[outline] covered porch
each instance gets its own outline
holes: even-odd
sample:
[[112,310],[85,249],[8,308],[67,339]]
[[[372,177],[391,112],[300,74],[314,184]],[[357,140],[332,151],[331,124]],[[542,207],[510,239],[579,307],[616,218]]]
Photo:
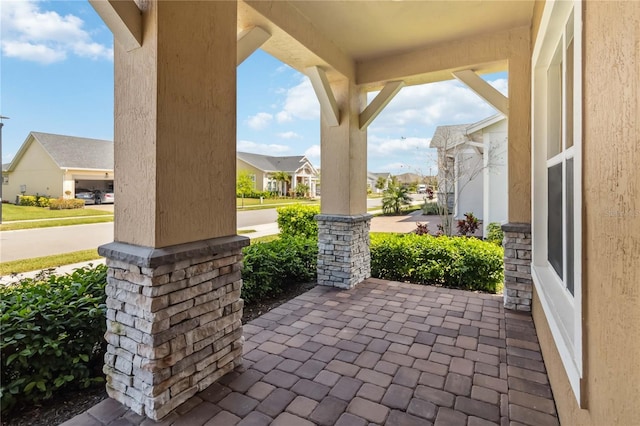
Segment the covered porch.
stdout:
[[[321,285],[244,325],[244,363],[218,381],[192,397],[158,424],[167,425],[281,425],[286,426],[329,425],[354,426],[372,424],[395,426],[402,425],[464,425],[475,426],[495,424],[559,425],[555,406],[530,313],[505,310],[500,296],[372,279],[368,279],[353,289],[343,291]],[[68,422],[63,426],[112,425],[152,425],[157,423],[137,414],[110,398]]]

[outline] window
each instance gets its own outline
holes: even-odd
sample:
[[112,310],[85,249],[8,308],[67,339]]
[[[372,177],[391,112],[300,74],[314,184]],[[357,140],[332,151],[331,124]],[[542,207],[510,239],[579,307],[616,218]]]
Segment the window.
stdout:
[[578,403],[582,402],[581,388],[583,351],[582,343],[581,244],[581,122],[581,2],[559,1],[546,3],[533,54],[532,104],[533,109],[532,138],[533,164],[533,244],[532,277],[553,336]]

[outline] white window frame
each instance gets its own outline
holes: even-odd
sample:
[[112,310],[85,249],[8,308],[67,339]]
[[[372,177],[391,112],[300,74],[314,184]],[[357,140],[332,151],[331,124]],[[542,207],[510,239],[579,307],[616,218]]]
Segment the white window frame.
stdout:
[[[532,229],[532,278],[558,351],[579,407],[584,407],[585,398],[582,392],[584,350],[582,334],[582,238],[582,48],[582,5],[579,0],[569,1],[548,0],[545,4],[540,27],[533,51],[532,64],[532,185],[533,212]],[[548,195],[548,168],[551,164],[563,161],[567,154],[573,157],[573,223],[574,291],[572,295],[548,261],[547,252],[548,237],[547,233]],[[573,49],[574,53],[573,74],[573,145],[548,161],[547,156],[547,145],[549,122],[546,117],[551,114],[547,86],[548,76],[547,72],[559,44],[563,47],[563,63],[566,63],[566,45],[564,40],[566,25],[573,12]],[[566,234],[565,197],[563,194],[563,246],[567,247]],[[562,123],[566,123],[564,115],[566,111],[564,99],[566,89],[563,83],[562,98]],[[566,251],[563,255],[563,263],[566,272]],[[562,137],[564,142],[566,131],[563,124]],[[563,186],[566,181],[563,177]]]

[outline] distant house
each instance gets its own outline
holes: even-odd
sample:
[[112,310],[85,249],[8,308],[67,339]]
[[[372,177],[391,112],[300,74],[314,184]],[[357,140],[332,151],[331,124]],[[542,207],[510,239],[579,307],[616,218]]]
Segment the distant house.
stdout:
[[28,136],[11,162],[7,167],[3,166],[3,198],[12,202],[21,194],[30,195],[40,194],[55,197],[73,198],[77,188],[113,191],[114,150],[112,141],[85,138],[37,132],[30,132]]
[[[369,172],[367,174],[367,185],[368,189],[370,189],[372,193],[382,193],[388,186],[391,181],[392,175],[388,172],[379,173]],[[376,187],[377,183],[381,177],[385,182],[384,187],[380,189]]]
[[438,148],[438,198],[441,203],[448,199],[449,207],[455,218],[461,218],[465,213],[470,212],[483,221],[485,227],[492,222],[504,223],[507,219],[507,118],[500,113],[477,122],[470,124],[443,126],[437,127],[430,144],[430,148]]
[[[319,181],[319,172],[304,155],[298,156],[269,156],[258,154],[242,152],[237,152],[237,172],[248,171],[255,183],[255,187],[256,191],[263,191],[280,192],[284,194],[288,194],[290,190],[295,190],[298,184],[304,184],[308,186],[310,195],[315,196]],[[288,174],[289,178],[289,182],[278,181],[275,176],[279,172],[284,172]]]

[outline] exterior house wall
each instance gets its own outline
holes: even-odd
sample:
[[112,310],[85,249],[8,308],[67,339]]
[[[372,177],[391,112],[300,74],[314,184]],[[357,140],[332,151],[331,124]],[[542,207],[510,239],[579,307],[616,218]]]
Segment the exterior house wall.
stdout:
[[640,249],[640,175],[639,128],[640,106],[638,94],[640,90],[640,5],[636,2],[583,2],[583,179],[582,234],[583,360],[584,370],[581,386],[584,405],[579,407],[571,387],[538,296],[534,293],[533,316],[561,423],[571,425],[637,424],[640,417],[640,363],[638,356],[640,349],[640,263],[637,256]]
[[505,120],[488,127],[483,130],[484,154],[484,164],[485,168],[483,172],[484,189],[483,218],[484,235],[486,235],[486,229],[489,224],[493,222],[502,223],[507,221],[508,209],[508,181],[507,158],[507,121]]
[[21,194],[20,189],[21,185],[26,185],[26,190],[25,195],[33,195],[37,194],[46,195],[57,198],[63,196],[63,172],[44,149],[38,142],[33,141],[21,157],[14,170],[9,173],[9,183],[3,187],[3,197],[11,202],[15,201],[15,197]]
[[255,175],[255,191],[263,191],[267,190],[268,179],[268,175],[261,170],[253,166],[238,158],[237,157],[236,161],[238,173],[245,171],[249,172],[251,174]]
[[462,219],[465,213],[472,212],[478,219],[483,220],[483,156],[474,149],[465,149],[456,154],[456,169],[457,177],[455,181],[456,187],[456,201],[454,216],[458,219]]

